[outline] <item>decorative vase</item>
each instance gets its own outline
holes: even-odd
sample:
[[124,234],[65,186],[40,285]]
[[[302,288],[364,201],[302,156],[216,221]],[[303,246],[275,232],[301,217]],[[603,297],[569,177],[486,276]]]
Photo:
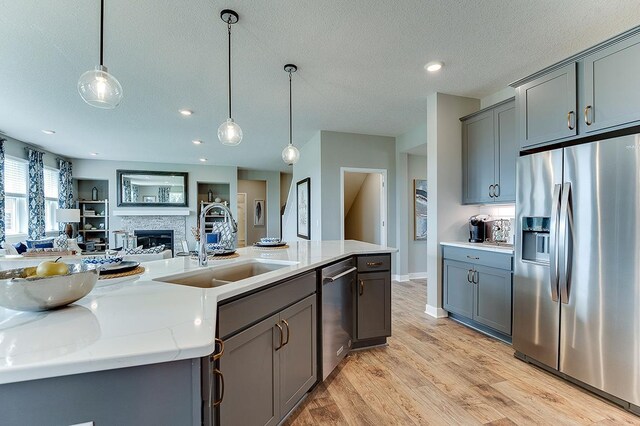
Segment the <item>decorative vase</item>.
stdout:
[[98,191],[97,187],[93,187],[92,192],[92,201],[98,201]]
[[216,197],[215,200],[216,203],[220,203],[222,201],[220,197]]
[[209,203],[213,202],[213,198],[214,199],[212,190],[208,190],[208,201]]

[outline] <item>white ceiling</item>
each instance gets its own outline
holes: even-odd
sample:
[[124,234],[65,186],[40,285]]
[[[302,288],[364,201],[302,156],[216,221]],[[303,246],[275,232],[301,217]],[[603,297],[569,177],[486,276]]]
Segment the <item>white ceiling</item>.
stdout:
[[[92,109],[81,100],[75,87],[79,76],[98,62],[99,0],[0,0],[0,129],[8,135],[67,156],[90,159],[89,152],[99,152],[98,159],[129,160],[200,164],[199,158],[206,157],[209,164],[227,164],[248,168],[287,170],[279,156],[288,139],[288,81],[282,65],[291,61],[300,67],[294,78],[294,143],[301,146],[319,129],[396,136],[425,119],[427,95],[436,91],[475,97],[487,96],[514,81],[640,23],[640,0],[567,0],[511,1],[331,0],[211,1],[105,0],[105,64],[123,85],[124,101],[115,111]],[[226,28],[218,16],[222,8],[234,8],[240,15],[240,22],[233,27],[234,53],[234,117],[245,133],[240,147],[222,147],[217,140],[217,127],[226,117]],[[437,75],[427,75],[422,66],[435,58],[445,62],[445,68]],[[178,108],[192,108],[196,113],[187,119],[177,113]],[[55,129],[56,135],[45,136],[40,129]],[[206,143],[197,147],[190,140],[201,139]]]

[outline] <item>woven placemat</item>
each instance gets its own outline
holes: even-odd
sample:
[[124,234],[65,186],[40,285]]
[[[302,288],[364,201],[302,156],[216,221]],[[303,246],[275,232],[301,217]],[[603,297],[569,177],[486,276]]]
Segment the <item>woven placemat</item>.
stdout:
[[281,250],[290,248],[290,246],[288,245],[281,246],[275,247],[263,247],[255,246],[254,244],[253,248],[257,250]]
[[[238,253],[231,253],[233,254],[225,255],[218,255],[216,256],[212,255],[208,255],[207,258],[209,260],[225,260],[239,257],[241,255]],[[193,260],[198,260],[198,256],[191,256],[192,261]]]
[[114,274],[99,275],[99,280],[105,280],[125,277],[137,275],[141,274],[145,272],[145,268],[142,266],[138,266],[137,268],[130,271]]

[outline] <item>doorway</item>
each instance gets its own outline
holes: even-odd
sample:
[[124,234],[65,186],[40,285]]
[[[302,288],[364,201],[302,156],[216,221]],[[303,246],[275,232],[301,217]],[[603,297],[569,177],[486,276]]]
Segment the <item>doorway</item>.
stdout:
[[[242,242],[246,246],[250,246],[267,236],[267,182],[263,180],[250,180],[238,179],[238,225],[239,227],[238,242],[240,246],[242,236]],[[244,204],[242,207],[240,197],[244,198]]]
[[237,212],[238,236],[237,234],[238,242],[238,247],[246,247],[247,243],[246,214],[246,201],[247,193],[237,193]]
[[387,245],[387,191],[386,187],[387,171],[382,169],[341,168],[341,232],[342,238],[362,241],[382,245]]

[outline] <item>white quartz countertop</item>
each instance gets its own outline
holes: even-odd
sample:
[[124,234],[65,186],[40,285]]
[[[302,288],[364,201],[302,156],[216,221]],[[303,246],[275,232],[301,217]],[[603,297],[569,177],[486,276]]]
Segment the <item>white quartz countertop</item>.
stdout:
[[201,357],[212,353],[214,348],[217,302],[247,292],[348,256],[362,254],[393,253],[397,249],[355,241],[302,241],[290,243],[288,249],[266,250],[251,247],[238,249],[239,257],[227,260],[209,260],[208,269],[254,259],[286,263],[284,268],[215,288],[205,289],[159,282],[154,279],[200,268],[195,260],[185,257],[143,263],[146,270],[138,279],[112,284],[100,280],[91,293],[77,302],[63,309],[38,313],[13,311],[0,307],[0,384]]
[[440,242],[441,245],[446,246],[456,247],[480,250],[514,255],[514,250],[512,246],[507,246],[497,245],[489,243],[481,243],[459,242]]

